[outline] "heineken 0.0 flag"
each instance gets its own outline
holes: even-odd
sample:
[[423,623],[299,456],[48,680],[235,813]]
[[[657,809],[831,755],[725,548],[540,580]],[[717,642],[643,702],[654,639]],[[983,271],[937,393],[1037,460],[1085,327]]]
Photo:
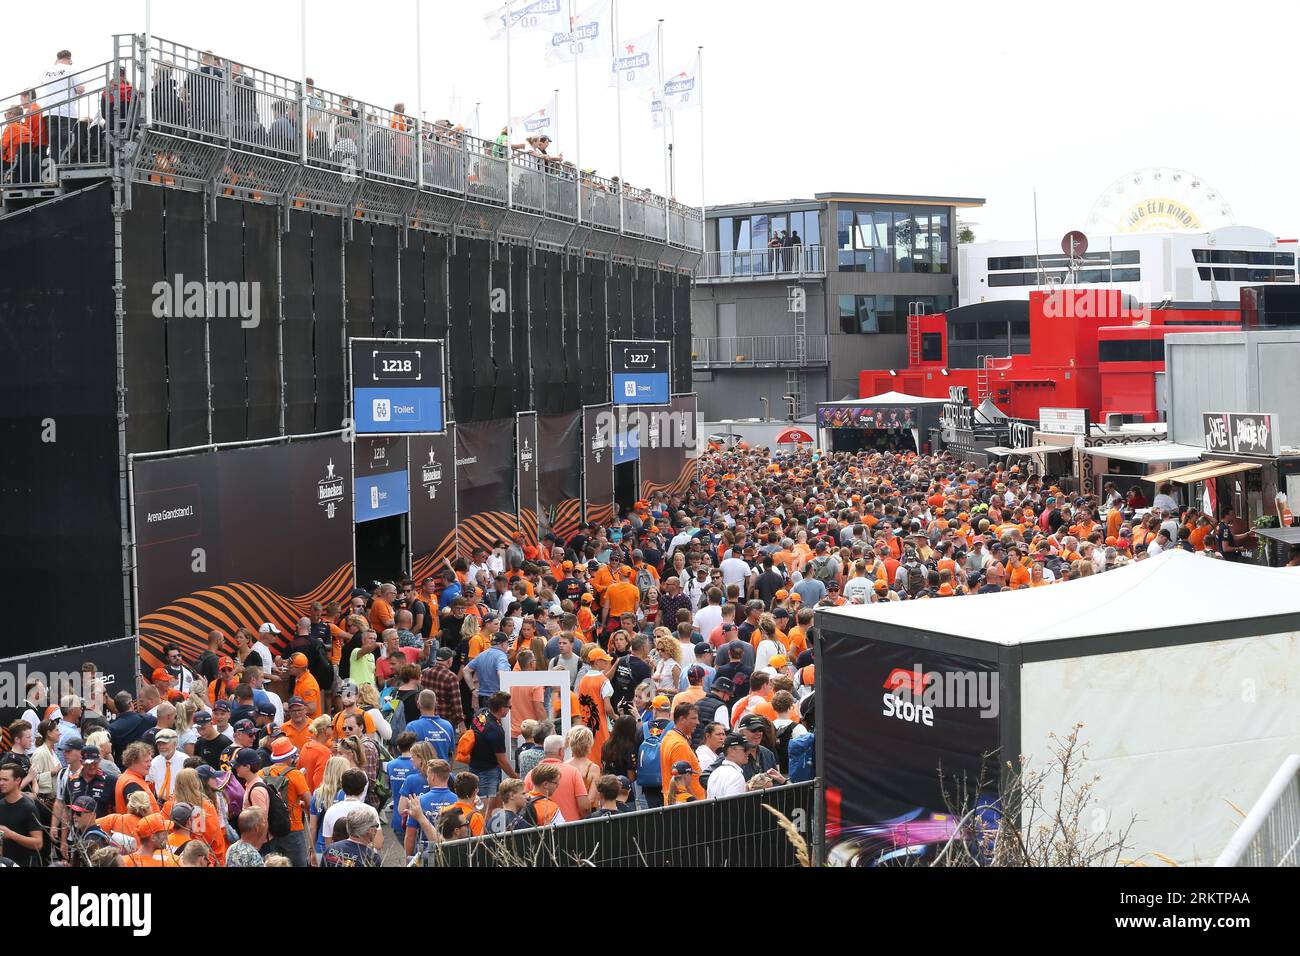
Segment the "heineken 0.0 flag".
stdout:
[[594,59],[610,56],[612,45],[612,0],[599,0],[573,17],[567,18],[567,22],[548,35],[546,43],[546,63],[552,66],[571,63],[576,59]]

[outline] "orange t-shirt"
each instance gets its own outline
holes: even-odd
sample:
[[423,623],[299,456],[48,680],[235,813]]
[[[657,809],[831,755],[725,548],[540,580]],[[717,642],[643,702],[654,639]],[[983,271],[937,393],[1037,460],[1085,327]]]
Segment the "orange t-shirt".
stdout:
[[138,852],[122,858],[122,865],[132,867],[179,867],[179,863],[171,850],[167,849],[156,851],[149,855],[144,855]]
[[373,599],[369,615],[369,620],[376,633],[381,633],[388,626],[385,622],[394,620],[394,614],[392,608],[385,599],[377,597]]
[[591,752],[599,759],[604,743],[609,737],[609,723],[606,706],[606,699],[603,694],[604,686],[608,681],[604,674],[593,670],[579,680],[576,690],[582,712],[574,716],[576,721],[582,721],[593,733],[594,741]]
[[[343,732],[343,726],[347,713],[341,711],[335,716],[333,724],[335,738],[342,739],[345,735]],[[364,721],[364,732],[367,734],[375,734],[375,728],[374,719],[368,711],[363,711],[362,714]]]
[[459,809],[469,826],[471,836],[481,836],[485,827],[483,816],[474,805],[464,800],[458,800],[446,809]]
[[1207,526],[1202,526],[1192,530],[1190,534],[1189,541],[1195,551],[1200,551],[1204,549],[1204,541],[1211,529]]
[[1028,586],[1031,582],[1031,572],[1022,565],[1009,570],[1009,587],[1013,590]]
[[320,786],[326,764],[332,755],[330,748],[312,739],[308,739],[305,743],[299,746],[298,766],[306,778],[309,788],[313,791]]
[[284,734],[301,752],[312,739],[311,720],[308,720],[300,729],[290,720],[281,725],[281,730]]
[[278,766],[274,766],[268,770],[264,776],[264,783],[267,778],[288,774],[287,783],[284,792],[284,799],[288,806],[290,818],[291,832],[304,829],[304,823],[302,813],[302,796],[311,792],[309,781],[302,770],[285,763],[286,769],[281,770]]
[[665,737],[660,746],[661,780],[669,782],[672,778],[672,766],[679,760],[686,760],[691,766],[694,772],[690,780],[690,792],[698,799],[702,800],[706,798],[706,792],[699,782],[700,769],[697,756],[689,741],[673,726],[665,730]]
[[292,696],[302,697],[307,706],[309,717],[313,718],[321,715],[322,711],[321,691],[318,683],[308,670],[295,680]]
[[636,585],[626,581],[610,585],[605,594],[611,618],[616,618],[623,613],[634,613],[642,595]]
[[803,629],[799,625],[791,628],[788,634],[788,645],[791,656],[797,657],[807,650],[806,636]]

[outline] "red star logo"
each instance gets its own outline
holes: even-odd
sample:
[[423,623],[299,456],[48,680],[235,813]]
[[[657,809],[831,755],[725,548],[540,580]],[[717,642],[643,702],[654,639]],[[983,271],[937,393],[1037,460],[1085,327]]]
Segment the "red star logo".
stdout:
[[544,107],[538,111],[538,115],[540,116],[544,116],[546,111]]
[[634,44],[630,43],[626,45],[626,53],[630,55],[634,52]]

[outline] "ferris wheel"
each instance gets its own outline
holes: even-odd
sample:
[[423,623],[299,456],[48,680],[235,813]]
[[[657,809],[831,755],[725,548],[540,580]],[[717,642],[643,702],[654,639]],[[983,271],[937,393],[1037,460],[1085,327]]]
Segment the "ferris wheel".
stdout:
[[1094,203],[1087,220],[1087,231],[1093,235],[1177,231],[1205,232],[1236,224],[1232,210],[1218,189],[1194,173],[1170,167],[1146,167],[1132,172],[1112,182]]

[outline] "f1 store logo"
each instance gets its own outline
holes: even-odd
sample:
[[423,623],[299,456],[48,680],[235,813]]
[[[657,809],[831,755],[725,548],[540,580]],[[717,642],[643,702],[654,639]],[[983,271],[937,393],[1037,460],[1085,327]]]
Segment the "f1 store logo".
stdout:
[[884,682],[884,689],[895,693],[905,689],[913,695],[919,697],[925,689],[926,684],[933,680],[934,675],[915,669],[893,668]]
[[884,683],[885,692],[882,698],[884,716],[911,723],[917,723],[929,727],[933,727],[934,709],[921,703],[923,692],[926,686],[936,675],[925,673],[918,667],[911,670],[896,668],[891,670]]

